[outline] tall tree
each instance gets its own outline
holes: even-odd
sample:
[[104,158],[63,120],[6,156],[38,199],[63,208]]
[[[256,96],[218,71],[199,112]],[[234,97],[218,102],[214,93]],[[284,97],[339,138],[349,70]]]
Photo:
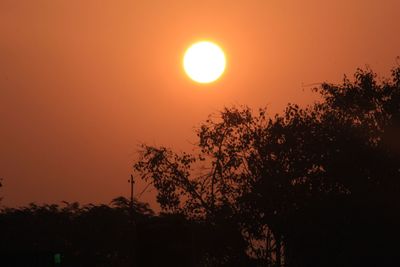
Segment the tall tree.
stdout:
[[[377,76],[370,70],[357,70],[353,81],[347,78],[339,85],[325,83],[315,90],[322,97],[321,101],[304,108],[290,103],[282,114],[269,117],[264,108],[255,113],[248,108],[226,108],[216,117],[210,117],[198,130],[197,154],[173,153],[169,148],[143,146],[140,159],[135,165],[136,170],[157,189],[157,199],[165,211],[180,213],[190,218],[203,221],[212,225],[234,225],[235,232],[248,241],[248,254],[262,257],[266,265],[285,266],[350,266],[366,264],[388,265],[394,259],[394,248],[388,245],[392,240],[400,220],[396,211],[399,207],[400,177],[400,141],[400,67],[393,69],[392,78],[378,82]],[[259,251],[260,247],[266,251]]]

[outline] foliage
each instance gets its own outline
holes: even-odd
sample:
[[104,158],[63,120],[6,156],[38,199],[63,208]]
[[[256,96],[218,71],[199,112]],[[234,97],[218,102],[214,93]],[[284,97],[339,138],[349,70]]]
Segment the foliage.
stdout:
[[212,115],[197,130],[198,141],[193,153],[177,153],[166,147],[141,146],[140,159],[133,165],[140,177],[157,188],[157,198],[162,210],[157,216],[149,206],[136,200],[132,203],[124,197],[117,197],[107,205],[86,205],[64,202],[62,206],[33,204],[19,209],[6,208],[0,211],[0,227],[3,231],[0,243],[0,255],[4,264],[26,266],[52,266],[51,255],[59,252],[64,266],[310,266],[398,266],[396,244],[399,236],[400,208],[400,66],[393,70],[391,79],[381,80],[370,70],[357,70],[353,80],[346,78],[338,85],[325,83],[314,89],[323,99],[304,108],[290,103],[282,114],[270,116],[265,108],[254,112],[248,107],[225,108],[217,116]]
[[[394,68],[391,79],[378,82],[377,77],[371,70],[357,70],[353,82],[346,77],[340,86],[326,83],[315,89],[322,97],[322,101],[303,108],[295,104],[289,104],[282,115],[268,116],[264,108],[255,113],[246,107],[225,109],[216,117],[210,117],[198,130],[198,152],[193,154],[177,153],[164,147],[143,146],[139,160],[134,167],[146,181],[152,183],[157,190],[157,198],[165,212],[181,213],[188,218],[221,227],[231,224],[248,242],[249,254],[264,257],[264,264],[295,266],[350,266],[368,264],[385,265],[394,260],[394,248],[388,245],[397,231],[399,203],[400,175],[400,144],[400,68]],[[365,252],[369,254],[368,263],[365,259]],[[258,242],[271,242],[260,246]],[[265,249],[264,253],[259,252],[260,247]]]

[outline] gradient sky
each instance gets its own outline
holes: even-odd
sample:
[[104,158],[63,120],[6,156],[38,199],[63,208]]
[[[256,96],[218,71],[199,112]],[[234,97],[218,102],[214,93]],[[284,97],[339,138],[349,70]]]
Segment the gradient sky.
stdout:
[[[64,200],[86,203],[109,202],[114,196],[129,194],[128,179],[138,146],[142,142],[154,145],[164,145],[186,151],[195,140],[194,130],[207,116],[225,106],[245,104],[255,108],[267,105],[273,113],[281,111],[287,102],[308,103],[312,100],[309,88],[301,85],[325,81],[340,82],[345,73],[351,76],[357,67],[368,65],[380,74],[387,76],[400,54],[400,0],[344,0],[328,1],[314,0],[178,1],[168,0],[158,1],[144,0],[140,1],[38,0],[0,0],[0,177],[4,177],[4,186],[0,191],[5,206],[21,206],[33,201],[40,203],[52,203]],[[217,83],[199,86],[186,77],[182,68],[182,57],[185,50],[192,42],[208,38],[218,43],[226,52],[228,61],[226,73]],[[149,192],[141,200],[150,201],[153,193]]]

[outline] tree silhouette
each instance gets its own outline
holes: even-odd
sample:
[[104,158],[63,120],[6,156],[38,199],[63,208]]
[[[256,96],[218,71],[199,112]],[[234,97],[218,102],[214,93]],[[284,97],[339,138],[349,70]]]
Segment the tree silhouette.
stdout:
[[[157,198],[164,211],[182,214],[188,218],[219,227],[234,225],[233,229],[247,241],[248,255],[259,256],[266,266],[382,266],[388,266],[395,262],[395,247],[390,245],[397,233],[400,184],[399,161],[400,97],[400,68],[394,68],[391,79],[378,82],[377,77],[371,70],[357,70],[353,82],[346,78],[341,85],[335,85],[326,83],[315,89],[323,100],[304,108],[294,104],[289,104],[283,114],[268,117],[265,108],[255,114],[248,108],[226,108],[216,117],[210,117],[198,130],[198,152],[193,154],[175,153],[164,147],[157,148],[144,145],[135,169],[157,189]],[[216,254],[215,259],[224,257]],[[236,250],[244,249],[239,245]]]
[[56,258],[64,266],[171,266],[301,266],[396,266],[400,218],[400,66],[393,70],[391,79],[380,79],[370,70],[357,70],[353,80],[345,78],[341,84],[323,84],[314,91],[321,96],[321,100],[304,108],[290,103],[283,113],[271,116],[265,108],[254,112],[248,107],[226,108],[216,116],[211,116],[197,130],[198,140],[193,153],[176,153],[165,147],[142,146],[139,159],[133,166],[140,177],[157,188],[157,199],[162,209],[161,213],[155,214],[146,203],[121,197],[115,198],[108,204],[82,206],[76,202],[65,202],[61,205],[31,205],[20,208],[3,208],[0,212],[0,266],[54,266]]
[[[54,266],[53,255],[59,253],[62,257],[63,266],[132,266],[132,235],[133,229],[131,224],[129,207],[122,204],[127,201],[122,196],[112,200],[113,206],[89,204],[81,207],[77,202],[72,203],[64,202],[64,206],[52,205],[37,205],[33,203],[26,207],[16,209],[4,208],[0,214],[0,224],[2,229],[7,229],[2,234],[0,245],[1,266]],[[134,217],[141,232],[152,219],[154,212],[145,204],[134,200]]]

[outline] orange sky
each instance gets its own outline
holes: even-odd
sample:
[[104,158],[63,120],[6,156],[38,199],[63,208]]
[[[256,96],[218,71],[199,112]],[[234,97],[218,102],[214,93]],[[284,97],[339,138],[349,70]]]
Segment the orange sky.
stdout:
[[[138,144],[142,142],[157,145],[165,145],[179,149],[188,149],[194,138],[193,129],[210,114],[225,106],[245,104],[255,108],[267,105],[272,112],[279,112],[287,102],[307,103],[312,99],[309,90],[303,91],[302,85],[324,81],[339,82],[345,73],[351,75],[357,67],[370,66],[379,73],[387,76],[400,54],[400,0],[347,0],[325,1],[318,0],[174,1],[170,0],[112,1],[66,0],[62,1],[0,0],[0,177],[4,177],[4,188],[0,189],[4,206],[20,206],[32,201],[40,203],[61,201],[106,202],[119,195],[127,195],[129,191],[128,178]],[[205,38],[213,40],[225,49],[228,59],[227,70],[222,79],[212,85],[197,85],[185,76],[181,66],[183,52],[191,43]],[[150,201],[152,192],[141,199]]]

